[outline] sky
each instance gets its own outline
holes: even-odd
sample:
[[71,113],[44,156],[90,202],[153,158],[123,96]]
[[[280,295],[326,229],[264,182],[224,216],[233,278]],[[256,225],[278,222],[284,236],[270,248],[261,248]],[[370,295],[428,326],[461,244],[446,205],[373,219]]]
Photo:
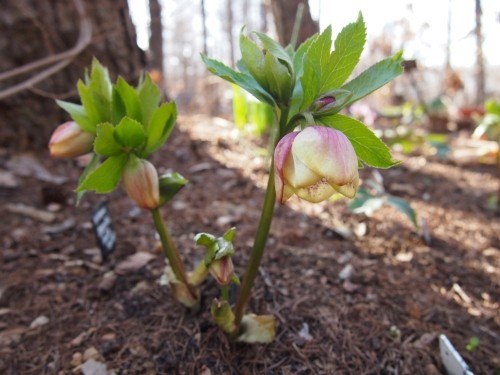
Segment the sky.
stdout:
[[[448,9],[450,2],[452,6],[451,41],[451,62],[453,67],[471,67],[475,61],[475,39],[472,33],[475,26],[475,0],[420,0],[416,1],[392,0],[351,0],[347,1],[329,0],[309,0],[312,16],[319,18],[321,30],[331,24],[334,36],[345,24],[356,20],[358,12],[362,11],[366,23],[369,40],[381,34],[388,24],[393,24],[403,19],[407,19],[410,29],[417,37],[413,43],[404,43],[405,59],[416,58],[425,66],[442,66],[445,60],[445,49],[448,36]],[[484,39],[483,46],[487,63],[491,65],[500,65],[500,49],[498,45],[498,39],[500,35],[500,0],[481,0],[483,11],[483,33]],[[412,6],[412,12],[408,8],[409,2]]]
[[[385,32],[391,39],[396,49],[403,48],[405,59],[416,58],[422,65],[432,67],[443,67],[445,60],[445,48],[447,40],[448,14],[448,5],[452,5],[451,42],[451,62],[453,67],[472,67],[475,61],[475,39],[473,33],[475,22],[475,0],[420,0],[416,1],[392,0],[351,0],[347,1],[333,0],[309,0],[313,18],[319,18],[321,30],[332,24],[334,36],[345,25],[356,20],[358,12],[362,11],[367,28],[369,42]],[[483,45],[486,62],[489,66],[500,66],[500,49],[497,44],[500,33],[500,0],[481,0],[483,11],[482,19],[484,40]],[[128,0],[134,22],[137,27],[138,43],[141,48],[148,49],[148,0]],[[403,43],[402,33],[405,27],[416,36],[412,41]],[[169,6],[165,9],[179,9],[175,0],[161,0]],[[166,22],[176,15],[163,11]],[[408,6],[410,2],[412,6],[410,11]],[[407,20],[403,27],[402,20]]]

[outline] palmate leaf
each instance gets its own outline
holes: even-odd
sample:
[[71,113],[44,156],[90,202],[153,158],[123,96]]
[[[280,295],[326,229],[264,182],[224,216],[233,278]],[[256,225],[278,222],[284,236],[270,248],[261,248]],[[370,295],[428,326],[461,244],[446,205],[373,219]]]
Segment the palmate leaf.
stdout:
[[274,107],[275,104],[273,98],[257,83],[253,77],[248,74],[242,73],[235,71],[224,64],[216,60],[208,58],[207,56],[202,54],[201,56],[203,61],[209,70],[214,74],[225,80],[238,85],[254,96],[259,100],[268,104]]
[[329,57],[327,65],[323,70],[322,84],[319,93],[322,94],[340,87],[351,74],[358,63],[366,41],[366,27],[360,11],[357,22],[346,25],[335,39],[334,46],[334,50]]
[[150,123],[146,133],[147,138],[146,145],[143,156],[146,157],[164,144],[172,131],[176,120],[177,112],[175,102],[170,102],[164,104],[155,110],[151,117]]
[[111,156],[116,155],[122,152],[122,147],[117,143],[115,139],[114,134],[115,129],[113,125],[109,123],[102,123],[97,126],[97,134],[96,138],[94,142],[94,152],[99,155],[106,156]]
[[331,27],[327,27],[322,34],[321,34],[313,40],[303,58],[303,75],[300,80],[302,85],[303,97],[303,101],[300,109],[303,110],[310,106],[319,95],[323,76],[330,56],[331,44]]
[[67,112],[68,112],[71,118],[84,130],[91,133],[96,133],[96,123],[90,120],[86,112],[84,106],[60,100],[56,100],[57,105]]
[[80,192],[87,190],[93,190],[97,193],[109,193],[115,189],[119,182],[124,168],[128,160],[129,156],[128,154],[121,154],[114,156],[112,156],[107,159],[87,176],[75,191]]
[[140,85],[137,90],[141,108],[143,120],[143,124],[146,130],[149,125],[150,120],[152,115],[159,105],[160,101],[161,95],[160,91],[156,85],[152,82],[151,78],[148,74]]
[[418,229],[419,225],[418,226],[417,215],[415,211],[406,200],[397,197],[391,196],[389,196],[386,201],[387,203],[388,204],[392,206],[401,212],[408,217],[414,226],[414,227]]
[[142,124],[135,120],[126,116],[120,122],[115,128],[113,134],[114,138],[118,143],[127,148],[135,148],[140,146],[145,141],[146,137]]
[[363,72],[358,76],[343,86],[341,88],[353,92],[353,96],[350,100],[348,104],[355,102],[371,93],[377,89],[383,86],[399,75],[403,72],[402,61],[402,50],[393,56],[380,61]]
[[382,168],[390,168],[400,162],[393,160],[389,148],[369,129],[361,122],[350,117],[336,114],[334,115],[320,117],[318,121],[330,127],[334,128],[343,132],[352,144],[359,159],[366,164],[373,167]]

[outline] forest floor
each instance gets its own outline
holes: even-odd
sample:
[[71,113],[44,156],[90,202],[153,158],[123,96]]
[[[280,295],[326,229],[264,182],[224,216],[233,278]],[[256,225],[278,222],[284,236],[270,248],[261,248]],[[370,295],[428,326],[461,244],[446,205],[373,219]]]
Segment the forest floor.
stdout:
[[[188,312],[174,300],[168,287],[158,283],[166,267],[148,212],[137,209],[120,188],[108,197],[108,207],[118,239],[116,249],[106,260],[100,256],[90,221],[92,211],[104,197],[88,194],[79,207],[75,207],[73,190],[82,168],[76,161],[50,159],[47,152],[39,154],[13,154],[3,149],[0,154],[0,237],[0,374],[9,374],[307,374],[446,374],[439,355],[438,336],[445,333],[475,374],[500,374],[500,216],[489,208],[489,198],[495,195],[498,184],[494,165],[463,164],[431,157],[395,155],[404,162],[393,169],[381,171],[388,193],[408,200],[417,212],[422,226],[419,233],[405,216],[391,207],[383,207],[370,217],[349,212],[346,200],[313,205],[293,197],[286,205],[277,207],[267,247],[249,306],[250,312],[274,315],[278,322],[276,341],[266,345],[232,344],[210,319],[209,304],[219,291],[211,279],[202,284],[202,307],[199,313]],[[260,213],[267,176],[267,161],[257,140],[237,136],[231,124],[222,119],[194,116],[181,118],[166,147],[153,160],[162,172],[173,168],[191,181],[162,211],[185,261],[192,268],[203,256],[203,249],[195,245],[192,237],[200,231],[220,235],[233,225],[236,229],[234,266],[242,278]],[[480,339],[475,348],[465,349],[472,338]],[[362,177],[367,178],[371,171],[362,169]]]

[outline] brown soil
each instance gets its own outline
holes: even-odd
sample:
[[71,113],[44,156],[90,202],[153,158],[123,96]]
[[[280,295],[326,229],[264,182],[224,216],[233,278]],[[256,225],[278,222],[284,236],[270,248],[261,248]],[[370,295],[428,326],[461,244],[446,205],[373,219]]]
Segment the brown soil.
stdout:
[[[75,161],[49,159],[48,155],[13,155],[4,150],[0,155],[0,170],[15,172],[18,188],[0,187],[2,213],[0,220],[1,249],[0,278],[0,374],[80,374],[82,363],[91,358],[119,374],[445,374],[439,355],[437,336],[445,333],[476,374],[498,374],[500,370],[500,304],[500,222],[498,214],[488,208],[488,198],[496,193],[495,167],[476,164],[461,166],[452,162],[418,156],[403,157],[403,165],[382,172],[388,192],[411,201],[431,239],[427,243],[402,214],[386,206],[369,218],[348,212],[346,200],[313,205],[294,198],[284,206],[277,208],[268,245],[248,310],[260,314],[271,313],[279,320],[276,341],[267,345],[232,344],[209,319],[209,305],[219,292],[211,279],[203,285],[202,311],[189,313],[172,298],[169,288],[158,283],[165,265],[148,212],[137,210],[120,188],[109,196],[108,205],[119,240],[115,251],[107,260],[100,260],[90,222],[91,211],[103,197],[89,194],[78,208],[74,206],[73,190],[81,169]],[[237,226],[235,266],[242,278],[258,219],[267,174],[264,154],[256,141],[238,137],[228,122],[199,116],[181,119],[166,148],[153,160],[163,172],[170,168],[180,172],[191,181],[162,212],[190,268],[203,256],[203,249],[194,245],[193,236],[202,231],[220,235],[232,225]],[[54,175],[68,178],[64,184],[47,181],[31,168],[23,178],[19,160],[38,162]],[[118,270],[117,265],[137,251],[150,252],[154,258],[139,270]],[[45,215],[15,213],[20,203],[41,210]],[[465,350],[470,338],[479,337],[479,346],[473,351]]]

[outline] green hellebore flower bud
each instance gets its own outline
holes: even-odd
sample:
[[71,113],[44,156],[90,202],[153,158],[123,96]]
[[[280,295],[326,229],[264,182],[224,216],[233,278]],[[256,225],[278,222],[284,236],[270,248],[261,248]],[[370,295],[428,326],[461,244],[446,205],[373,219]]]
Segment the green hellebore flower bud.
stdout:
[[154,209],[160,206],[159,181],[157,172],[152,163],[144,159],[140,159],[132,155],[125,168],[122,176],[125,189],[130,198],[135,201],[138,206],[145,209]]
[[76,157],[92,152],[95,135],[83,130],[73,121],[69,121],[58,126],[53,133],[50,139],[48,147],[52,156],[59,157],[67,157],[69,158]]
[[314,115],[329,115],[337,113],[346,105],[353,95],[354,94],[350,91],[342,89],[337,89],[329,92],[325,94],[320,97],[310,106],[309,111]]
[[349,198],[354,198],[359,182],[358,161],[354,148],[346,136],[338,130],[320,126],[308,126],[303,131],[290,133],[283,137],[277,145],[274,156],[275,166],[274,172],[277,200],[282,204],[294,194],[305,200],[314,203],[324,201],[337,192]]
[[236,328],[234,323],[235,317],[228,302],[223,300],[221,301],[214,299],[211,306],[211,313],[212,317],[218,326],[225,332],[230,334],[234,332]]
[[233,280],[234,274],[234,266],[232,260],[230,256],[226,256],[215,260],[211,262],[208,268],[210,273],[215,279],[219,285],[224,286],[229,284]]

